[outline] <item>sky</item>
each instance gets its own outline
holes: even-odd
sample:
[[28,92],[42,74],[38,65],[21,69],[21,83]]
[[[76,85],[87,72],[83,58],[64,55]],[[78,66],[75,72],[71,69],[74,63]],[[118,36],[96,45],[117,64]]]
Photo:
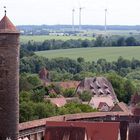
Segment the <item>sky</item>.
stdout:
[[1,19],[4,13],[3,7],[6,6],[7,8],[7,14],[9,18],[10,18],[15,25],[40,25],[44,24],[48,25],[65,24],[71,24],[72,22],[72,10],[74,7],[75,11],[75,24],[78,24],[79,18],[79,7],[83,7],[82,12],[82,24],[85,25],[104,25],[105,10],[106,8],[108,9],[107,14],[107,24],[110,25],[140,25],[140,0],[0,0],[0,15]]

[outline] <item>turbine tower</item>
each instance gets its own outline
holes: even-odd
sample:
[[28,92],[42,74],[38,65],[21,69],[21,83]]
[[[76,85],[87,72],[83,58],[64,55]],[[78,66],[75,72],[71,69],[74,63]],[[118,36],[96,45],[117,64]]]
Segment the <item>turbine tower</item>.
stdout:
[[75,31],[75,26],[74,28],[75,24],[75,9],[73,7],[72,12],[72,30]]
[[107,31],[107,9],[105,9],[105,34]]
[[84,7],[80,7],[79,10],[79,31],[81,31],[82,27],[82,22],[81,24],[82,18],[82,9],[84,9]]

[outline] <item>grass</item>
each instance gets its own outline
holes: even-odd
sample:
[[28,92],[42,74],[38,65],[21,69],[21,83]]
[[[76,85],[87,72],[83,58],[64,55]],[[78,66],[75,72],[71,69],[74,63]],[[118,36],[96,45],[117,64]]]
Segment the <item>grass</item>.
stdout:
[[[79,36],[63,36],[47,35],[30,35],[26,36],[26,35],[21,36],[20,41],[21,39],[21,43],[27,43],[28,41],[43,42],[44,40],[48,40],[53,39],[67,41],[65,40],[76,39],[74,40],[80,39],[84,40],[85,39],[91,40],[95,38],[92,37],[80,36],[80,33]],[[122,35],[127,37],[128,36],[132,35],[135,36],[140,35],[140,32],[139,31],[131,30],[108,30],[107,33],[109,35],[119,35],[123,36]],[[104,31],[98,30],[94,30],[92,31],[87,31],[82,33],[82,35],[84,34],[88,34],[88,35],[92,36],[93,33],[100,34],[104,34]]]
[[87,61],[96,61],[101,58],[105,58],[106,60],[111,62],[112,61],[116,61],[120,55],[121,56],[124,58],[131,60],[132,58],[136,58],[136,59],[140,60],[140,47],[105,47],[101,48],[101,47],[99,48],[82,48],[70,49],[56,50],[44,51],[36,52],[37,55],[42,56],[49,58],[50,58],[67,57],[73,59],[77,59],[78,57],[82,57]]
[[80,39],[84,40],[85,39],[91,40],[95,38],[91,37],[89,37],[83,36],[85,37],[81,36],[57,36],[43,35],[36,35],[32,36],[21,36],[20,41],[21,39],[21,43],[27,43],[28,41],[43,42],[45,40],[49,40],[53,39],[58,40],[63,40],[64,41],[72,39],[76,40]]

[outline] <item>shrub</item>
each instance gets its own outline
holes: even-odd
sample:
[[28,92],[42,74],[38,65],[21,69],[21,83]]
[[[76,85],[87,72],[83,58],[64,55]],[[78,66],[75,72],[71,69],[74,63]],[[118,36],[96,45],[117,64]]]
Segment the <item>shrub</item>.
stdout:
[[79,94],[79,98],[83,101],[90,101],[92,97],[92,94],[88,91],[83,91],[83,92]]
[[50,93],[49,96],[51,98],[56,98],[57,96],[57,94],[55,93]]
[[70,89],[65,89],[63,92],[63,96],[66,97],[74,97],[75,95],[75,89],[73,88],[68,88]]

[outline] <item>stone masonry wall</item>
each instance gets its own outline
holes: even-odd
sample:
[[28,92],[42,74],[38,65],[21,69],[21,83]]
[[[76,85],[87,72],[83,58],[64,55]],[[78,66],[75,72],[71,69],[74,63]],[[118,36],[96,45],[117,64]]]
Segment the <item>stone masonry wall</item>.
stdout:
[[11,140],[17,140],[18,136],[18,132],[19,116],[19,96],[18,98],[19,92],[19,34],[0,34],[0,140],[6,140],[6,138],[11,138]]

